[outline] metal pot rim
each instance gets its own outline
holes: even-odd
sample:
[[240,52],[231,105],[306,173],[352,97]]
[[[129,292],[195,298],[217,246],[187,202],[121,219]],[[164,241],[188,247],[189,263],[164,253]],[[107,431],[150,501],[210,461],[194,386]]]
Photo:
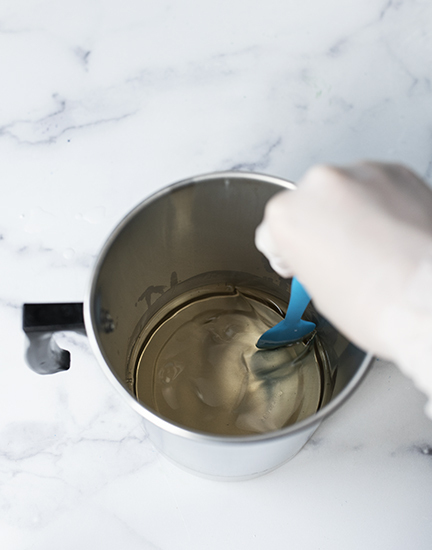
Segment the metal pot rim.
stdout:
[[169,193],[174,189],[198,183],[203,183],[217,179],[223,179],[227,180],[245,178],[275,184],[290,190],[295,190],[296,186],[293,182],[277,177],[253,172],[233,171],[223,171],[204,174],[183,180],[165,187],[149,196],[132,209],[117,225],[105,242],[94,265],[84,301],[84,318],[86,330],[92,349],[104,373],[130,406],[145,419],[160,428],[174,435],[187,439],[217,443],[231,443],[260,442],[282,438],[301,432],[319,423],[338,409],[354,392],[367,373],[374,359],[373,354],[367,353],[355,375],[339,394],[315,414],[299,422],[282,429],[254,435],[236,436],[224,436],[203,432],[195,431],[168,421],[149,410],[132,396],[114,374],[102,352],[96,334],[96,321],[92,307],[95,299],[96,283],[103,262],[112,245],[130,221],[148,205]]

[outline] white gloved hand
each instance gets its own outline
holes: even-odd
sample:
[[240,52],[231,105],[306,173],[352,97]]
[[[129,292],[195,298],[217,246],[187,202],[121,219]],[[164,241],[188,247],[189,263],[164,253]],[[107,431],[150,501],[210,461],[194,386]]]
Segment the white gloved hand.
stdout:
[[[262,224],[257,228],[256,245],[268,258],[274,269],[283,277],[296,275],[310,294],[317,309],[358,346],[397,363],[406,374],[412,377],[416,385],[432,399],[432,191],[414,174],[402,166],[376,163],[363,163],[344,168],[318,166],[309,170],[299,183],[297,190],[279,193],[268,202]],[[432,418],[432,400],[427,407],[427,412]]]

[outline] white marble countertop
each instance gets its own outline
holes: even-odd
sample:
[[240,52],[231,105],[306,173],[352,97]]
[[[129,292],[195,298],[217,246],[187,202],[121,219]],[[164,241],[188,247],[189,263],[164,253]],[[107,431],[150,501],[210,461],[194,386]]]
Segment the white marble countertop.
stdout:
[[310,550],[429,549],[432,545],[432,423],[423,414],[425,399],[393,365],[378,361],[354,397],[320,427],[310,442],[292,461],[264,477],[237,483],[211,482],[186,473],[164,460],[147,439],[138,416],[130,410],[102,373],[85,338],[67,332],[58,339],[72,351],[72,369],[52,376],[38,376],[24,362],[25,338],[21,330],[22,302],[82,301],[97,252],[117,222],[137,203],[162,186],[196,174],[233,168],[263,172],[296,180],[313,162],[348,162],[364,157],[404,162],[432,182],[432,87],[430,74],[432,5],[428,0],[333,0],[201,1],[131,0],[4,0],[0,9],[0,179],[3,191],[0,206],[0,331],[0,547],[5,550],[75,550],[79,548],[188,550],[293,548]]

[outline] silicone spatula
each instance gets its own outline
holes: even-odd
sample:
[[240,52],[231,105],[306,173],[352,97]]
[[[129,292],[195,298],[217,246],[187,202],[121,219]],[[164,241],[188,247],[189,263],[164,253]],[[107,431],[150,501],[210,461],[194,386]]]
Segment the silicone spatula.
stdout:
[[317,327],[313,322],[306,321],[301,318],[306,308],[310,301],[309,295],[295,276],[292,280],[290,300],[285,318],[273,327],[268,330],[261,336],[256,345],[259,349],[272,349],[288,345],[297,342],[313,331]]

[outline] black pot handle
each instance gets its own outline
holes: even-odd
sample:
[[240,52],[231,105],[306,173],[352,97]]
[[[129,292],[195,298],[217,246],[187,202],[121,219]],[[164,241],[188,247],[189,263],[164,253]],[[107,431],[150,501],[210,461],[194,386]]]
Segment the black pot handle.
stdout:
[[72,330],[76,332],[85,334],[85,329],[82,303],[57,303],[53,304],[23,304],[23,329],[27,336],[29,341],[26,357],[29,366],[36,372],[40,374],[50,374],[70,369],[70,352],[59,347],[53,337],[55,332]]

